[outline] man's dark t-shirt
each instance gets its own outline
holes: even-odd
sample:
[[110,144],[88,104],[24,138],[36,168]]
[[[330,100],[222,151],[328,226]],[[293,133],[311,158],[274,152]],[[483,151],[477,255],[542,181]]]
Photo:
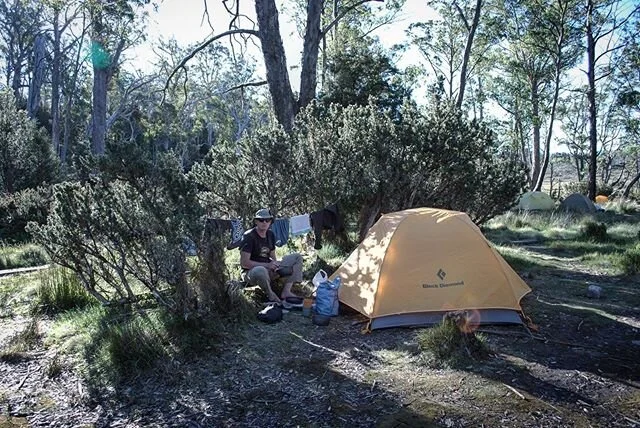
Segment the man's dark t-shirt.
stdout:
[[240,251],[250,253],[250,260],[262,263],[268,263],[271,261],[270,256],[271,252],[275,249],[275,234],[270,230],[268,230],[265,238],[260,237],[254,228],[244,234],[241,246],[239,247]]

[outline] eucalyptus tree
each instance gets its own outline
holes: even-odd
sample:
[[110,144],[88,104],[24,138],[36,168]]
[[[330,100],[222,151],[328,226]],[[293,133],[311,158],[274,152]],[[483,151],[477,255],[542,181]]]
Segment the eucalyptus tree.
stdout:
[[[526,98],[511,99],[515,104],[506,110],[511,113],[527,111],[527,115],[520,118],[529,121],[532,129],[529,165],[531,169],[531,188],[535,190],[541,189],[549,161],[551,144],[559,100],[566,72],[576,64],[579,58],[578,5],[576,0],[538,1],[525,2],[508,0],[500,0],[496,5],[496,10],[502,17],[502,26],[503,38],[495,54],[498,69],[506,81],[517,82],[517,94],[526,94]],[[546,133],[543,143],[541,131],[546,123]],[[500,84],[494,90],[501,91]],[[520,106],[527,104],[526,110]]]
[[16,98],[21,104],[26,105],[27,96],[24,89],[28,87],[28,80],[27,76],[33,64],[32,60],[35,40],[40,31],[40,17],[41,7],[38,1],[8,0],[0,0],[0,50],[4,58],[4,70],[6,86],[12,89]]
[[[486,0],[434,0],[427,3],[438,13],[438,18],[423,22],[415,23],[410,26],[408,33],[412,41],[416,45],[426,61],[428,70],[432,73],[434,80],[442,80],[445,98],[459,108],[462,108],[468,83],[475,79],[478,86],[478,91],[481,92],[481,82],[480,71],[484,66],[487,51],[494,41],[493,15],[486,7]],[[482,116],[482,107],[480,110],[480,116]]]
[[565,146],[569,152],[571,163],[575,169],[577,181],[582,182],[588,169],[588,161],[589,157],[587,128],[588,130],[588,115],[586,94],[580,90],[576,90],[571,92],[561,100],[560,104],[559,115],[561,119],[561,126],[564,136],[558,141],[560,145]]
[[624,39],[622,42],[623,48],[615,54],[619,57],[618,67],[614,70],[614,81],[619,89],[617,100],[619,111],[624,123],[625,134],[622,139],[625,143],[623,147],[623,154],[628,160],[630,176],[623,189],[622,195],[627,198],[633,189],[640,181],[640,41],[638,37],[640,30],[640,20],[637,16],[632,19],[631,24],[625,31],[623,35]]
[[238,35],[257,38],[260,42],[266,73],[266,83],[269,89],[276,118],[287,131],[291,130],[295,114],[315,98],[317,82],[317,67],[321,41],[325,35],[329,33],[341,19],[351,11],[371,1],[383,2],[383,0],[354,0],[340,4],[333,20],[328,25],[322,25],[322,16],[324,0],[306,0],[306,20],[301,65],[301,84],[298,96],[295,96],[291,84],[279,22],[280,16],[275,0],[255,0],[255,21],[248,20],[250,24],[249,28],[241,28],[239,24],[246,16],[241,13],[240,1],[236,0],[234,8],[223,1],[230,15],[229,30],[214,35],[192,50],[174,69],[166,83],[167,87],[171,79],[196,55],[210,44],[223,38]]
[[629,2],[622,0],[587,0],[584,21],[584,34],[586,39],[587,61],[587,94],[589,105],[589,137],[590,153],[588,191],[588,197],[594,201],[596,194],[598,144],[598,134],[597,119],[598,115],[597,88],[598,82],[609,77],[615,67],[611,62],[611,54],[624,47],[624,43],[631,43],[630,39],[621,38],[619,34],[632,19],[637,19],[640,14],[640,5],[634,2]]
[[[185,167],[203,155],[213,146],[223,140],[237,141],[247,132],[253,128],[256,122],[262,120],[258,106],[261,95],[260,87],[250,86],[245,83],[255,80],[255,62],[249,57],[238,53],[234,56],[228,48],[219,44],[211,44],[204,49],[189,63],[188,72],[173,81],[165,88],[164,93],[160,90],[154,95],[156,101],[147,105],[150,112],[148,131],[158,136],[153,141],[174,147],[176,142],[180,142],[183,152],[193,154],[188,161],[185,156]],[[155,73],[164,81],[178,62],[190,51],[193,47],[180,47],[175,40],[159,41],[155,49],[156,55]]]
[[107,117],[108,111],[107,96],[109,84],[118,68],[121,54],[130,45],[138,42],[141,35],[136,25],[136,8],[148,3],[150,0],[110,0],[104,1],[90,0],[85,5],[90,16],[91,24],[91,55],[93,71],[93,90],[91,135],[92,153],[99,155],[105,154],[105,140],[107,129]]
[[394,53],[384,49],[376,39],[361,35],[357,28],[351,28],[346,32],[344,27],[337,39],[342,41],[329,48],[326,57],[325,82],[318,97],[324,104],[337,103],[345,107],[354,104],[363,106],[369,104],[369,98],[382,109],[388,109],[397,112],[406,99],[410,97],[414,74],[412,70],[401,71],[395,64]]

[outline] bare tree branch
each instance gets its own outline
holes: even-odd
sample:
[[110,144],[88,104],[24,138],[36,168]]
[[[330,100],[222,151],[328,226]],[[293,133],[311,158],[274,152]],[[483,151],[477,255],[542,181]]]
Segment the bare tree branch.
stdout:
[[326,35],[339,21],[341,19],[348,13],[352,10],[359,6],[372,1],[380,2],[384,2],[384,0],[360,0],[355,3],[351,5],[346,7],[338,14],[334,20],[323,29],[321,31],[321,36]]
[[213,25],[212,25],[209,13],[208,8],[207,0],[203,0],[204,8],[203,17],[202,15],[201,24],[206,20],[208,25],[212,32],[215,32]]
[[[178,70],[183,69],[184,71],[187,62],[191,59],[198,53],[204,49],[212,43],[226,36],[237,34],[248,34],[253,36],[258,37],[259,35],[258,31],[254,30],[244,29],[236,29],[227,31],[212,37],[208,39],[195,48],[184,58],[180,62],[172,71],[166,81],[163,91],[166,91],[168,88],[171,80],[178,71]],[[164,96],[163,99],[164,102]]]
[[222,94],[225,94],[235,90],[240,89],[247,87],[255,87],[262,86],[268,84],[268,82],[266,81],[259,81],[255,82],[249,82],[237,85],[223,91]]

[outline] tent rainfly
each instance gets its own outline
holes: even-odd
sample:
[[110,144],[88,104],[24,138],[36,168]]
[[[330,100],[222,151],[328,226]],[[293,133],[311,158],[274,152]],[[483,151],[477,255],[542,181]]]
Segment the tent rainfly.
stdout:
[[467,310],[478,324],[522,323],[520,299],[532,290],[493,248],[478,228],[465,213],[431,208],[417,208],[383,215],[369,231],[366,237],[330,278],[341,277],[339,296],[341,302],[370,318],[369,329],[375,329],[391,327],[428,325],[440,322],[444,314],[450,311]]
[[588,198],[584,194],[574,193],[565,198],[562,202],[560,206],[560,210],[567,212],[582,213],[580,214],[595,213],[597,210],[595,204]]
[[538,191],[531,191],[523,194],[520,198],[516,209],[528,211],[547,210],[553,210],[555,207],[555,203],[553,199],[546,193]]

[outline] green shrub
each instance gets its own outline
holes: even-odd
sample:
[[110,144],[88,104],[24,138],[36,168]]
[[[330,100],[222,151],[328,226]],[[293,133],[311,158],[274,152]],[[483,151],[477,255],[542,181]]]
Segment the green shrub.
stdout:
[[17,108],[14,94],[9,90],[5,89],[0,92],[0,194],[17,192],[29,188],[34,188],[45,183],[50,183],[56,178],[58,170],[58,163],[45,129],[38,129],[36,121],[29,118],[26,111]]
[[604,223],[595,222],[589,220],[583,224],[581,231],[581,236],[585,239],[597,242],[606,242],[609,238],[607,232],[607,225]]
[[102,303],[131,302],[136,300],[141,288],[157,299],[158,303],[183,316],[187,316],[195,311],[194,291],[186,276],[186,257],[183,246],[185,236],[194,239],[202,235],[201,211],[195,187],[184,174],[179,159],[172,153],[158,154],[155,160],[143,153],[138,153],[135,147],[112,147],[107,159],[102,159],[101,171],[84,183],[66,182],[54,186],[54,201],[45,226],[30,222],[27,228],[37,242],[43,246],[54,262],[75,272],[83,279],[83,286]]
[[27,189],[11,194],[7,194],[0,196],[0,239],[5,242],[12,243],[28,241],[29,236],[25,229],[27,223],[32,221],[42,225],[46,222],[52,197],[50,187],[40,187],[37,189]]
[[427,352],[427,361],[432,365],[442,367],[454,367],[464,363],[470,360],[484,358],[488,352],[482,336],[478,336],[465,326],[468,321],[467,314],[461,313],[455,313],[453,314],[447,314],[440,325],[434,327],[423,331],[419,333],[417,339],[419,348],[424,352]]
[[72,309],[81,308],[98,302],[84,289],[76,274],[68,269],[62,268],[55,268],[40,273],[40,285],[37,292],[37,303],[35,308],[36,312],[51,314],[67,311]]
[[625,274],[630,275],[634,275],[640,273],[640,244],[633,248],[627,249],[618,259],[618,263],[621,268]]

